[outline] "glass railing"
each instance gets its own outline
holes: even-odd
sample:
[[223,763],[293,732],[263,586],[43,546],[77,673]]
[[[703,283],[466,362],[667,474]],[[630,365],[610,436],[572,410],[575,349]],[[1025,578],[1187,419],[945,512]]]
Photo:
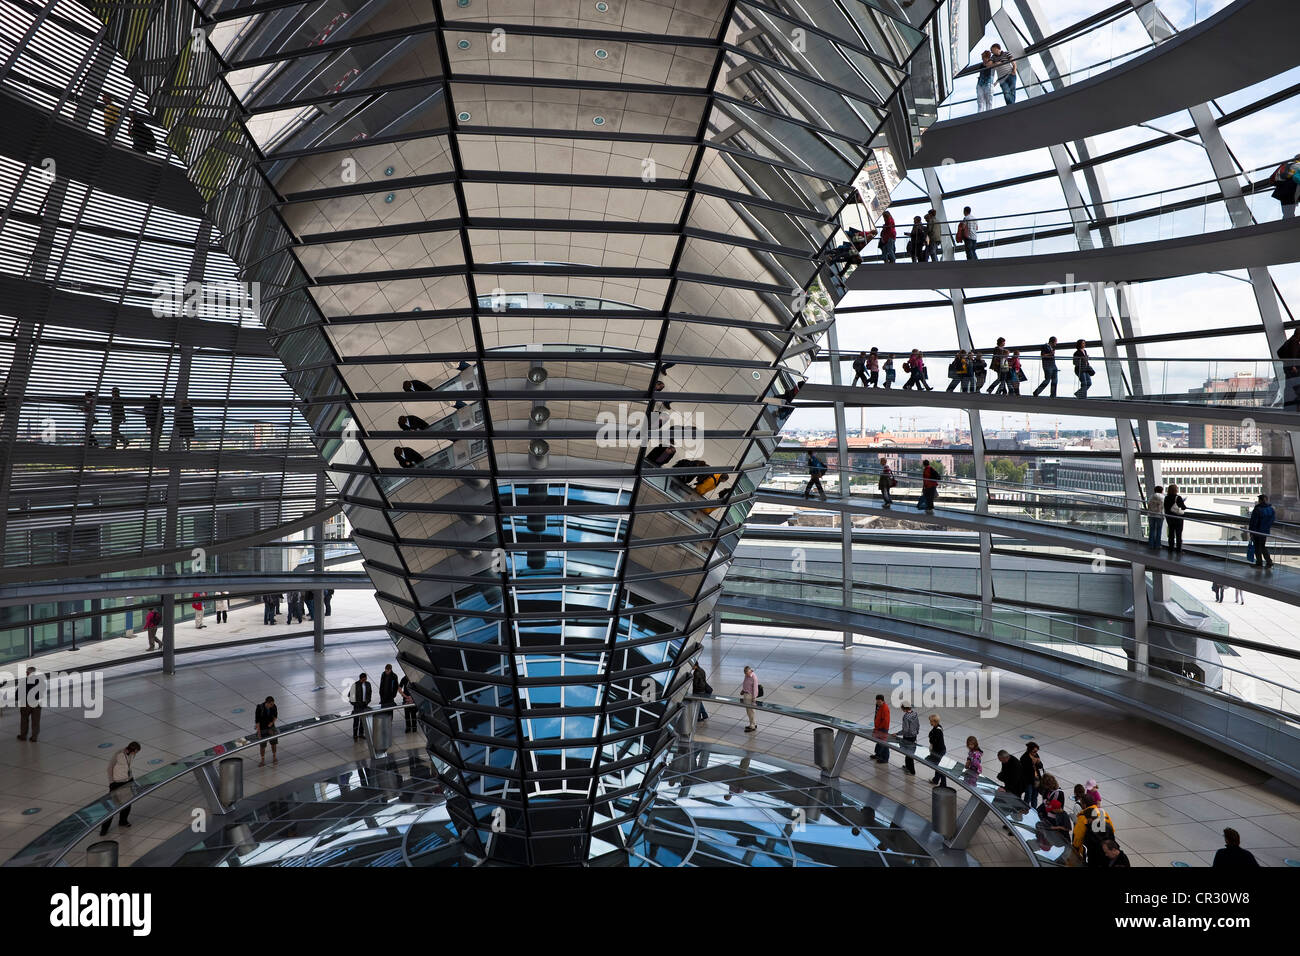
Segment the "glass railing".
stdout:
[[[90,845],[107,838],[98,832],[103,823],[129,807],[131,830],[111,829],[118,846],[118,865],[132,865],[166,840],[193,828],[200,819],[207,824],[196,836],[222,825],[223,813],[211,806],[218,782],[217,768],[224,759],[251,757],[265,741],[250,733],[177,760],[142,770],[152,763],[146,750],[136,757],[130,797],[106,796],[86,805],[41,834],[4,864],[11,867],[82,865]],[[279,770],[262,778],[252,773],[243,773],[243,798],[278,788],[287,779],[346,762],[343,743],[336,737],[355,716],[350,713],[315,716],[283,725],[272,738],[280,745]],[[372,738],[371,720],[394,718],[404,705],[368,710],[361,722],[369,742]],[[402,752],[395,729],[389,755]],[[418,746],[423,749],[426,739],[419,733]],[[248,707],[248,722],[253,723],[252,707]]]
[[[1106,217],[1101,217],[1093,205],[1069,206],[1001,216],[978,215],[977,258],[989,259],[1071,253],[1080,251],[1080,229],[1093,249],[1113,245],[1127,245],[1194,236],[1236,228],[1239,224],[1222,200],[1223,181],[1211,179],[1108,201]],[[1281,205],[1271,197],[1273,186],[1268,180],[1286,156],[1271,164],[1233,175],[1255,224],[1281,220]],[[899,215],[895,248],[898,263],[910,261],[907,251],[912,223]],[[952,241],[961,220],[940,220],[943,236]],[[863,251],[863,260],[880,260],[877,240],[873,239]],[[861,227],[857,211],[849,206],[843,219],[845,226]],[[967,258],[961,243],[952,242],[954,261]],[[844,281],[853,272],[853,265],[841,265],[838,272]],[[1106,228],[1105,244],[1099,230]],[[1044,291],[1062,291],[1050,286]],[[1081,282],[1081,291],[1090,287]]]
[[[935,506],[944,511],[977,513],[981,492],[986,496],[988,517],[1052,525],[1097,536],[1091,553],[1104,557],[1106,539],[1124,539],[1128,542],[1149,544],[1149,516],[1145,503],[1128,499],[1123,492],[1106,493],[1036,486],[1001,480],[946,476],[940,477]],[[1241,576],[1251,572],[1247,559],[1250,540],[1248,517],[1189,509],[1182,515],[1184,547],[1178,554],[1221,565],[1225,575]],[[808,475],[805,463],[778,450],[761,491],[801,494]],[[1276,520],[1264,538],[1274,563],[1290,568],[1300,567],[1300,525]],[[837,490],[840,473],[848,475],[850,498],[884,500],[877,485],[880,469],[832,466],[822,479],[829,492]],[[898,484],[890,493],[903,520],[910,510],[919,510],[923,480],[919,474],[892,472]],[[1018,529],[1010,523],[992,532],[1014,538]],[[1167,548],[1168,514],[1155,515],[1164,522],[1161,546]],[[1139,536],[1128,536],[1129,521],[1136,522]],[[1196,493],[1199,489],[1179,487],[1181,497]],[[835,454],[832,448],[815,449],[822,456]]]
[[[845,604],[842,579],[803,571],[759,569],[734,564],[725,581],[724,593],[744,597],[764,597],[881,615],[891,619],[991,639],[1004,646],[1010,658],[1041,667],[1044,654],[1085,664],[1098,672],[1094,685],[1106,686],[1102,671],[1132,673],[1138,669],[1133,634],[1085,625],[1073,613],[1053,614],[993,603],[987,618],[979,600],[896,587],[885,588],[854,578],[849,604]],[[1300,689],[1225,665],[1221,656],[1199,656],[1191,651],[1174,651],[1148,639],[1148,674],[1188,692],[1207,693],[1231,706],[1254,708],[1289,726],[1300,736]],[[1194,701],[1188,701],[1188,712],[1194,712]]]
[[[1031,82],[1022,74],[1016,78],[1016,102],[1020,102],[1097,77],[1149,52],[1166,41],[1133,42],[1135,38],[1144,38],[1149,35],[1127,10],[1124,15],[1106,20],[1081,33],[1073,33],[1050,47],[1041,48],[1036,45],[1017,64],[1023,74],[1025,60],[1029,61],[1037,81]],[[977,88],[980,61],[977,50],[973,64],[954,81],[954,94],[939,107],[939,119],[946,120],[981,112]],[[1184,30],[1215,14],[1231,0],[1193,0],[1178,6],[1177,29]],[[996,109],[1007,105],[995,78],[985,110]],[[1098,55],[1104,49],[1108,55]]]
[[[902,369],[910,351],[879,352],[880,374],[873,388],[903,390],[1006,395],[1024,399],[1028,411],[1034,398],[1080,398],[1235,408],[1241,409],[1243,427],[1260,441],[1249,412],[1253,408],[1279,408],[1285,404],[1286,375],[1283,361],[1267,358],[1104,358],[1099,347],[1088,353],[1084,370],[1093,369],[1086,384],[1075,371],[1076,340],[1057,342],[1055,389],[1039,355],[1040,345],[1014,346],[1007,358],[1008,365],[1001,373],[987,366],[979,376],[968,372],[954,378],[949,368],[954,352],[947,350],[925,353],[923,385]],[[856,381],[852,363],[860,356],[858,351],[823,352],[819,359],[841,364],[841,381],[846,384]],[[887,387],[884,360],[893,358],[895,378]],[[986,365],[991,367],[993,346],[976,350]],[[809,384],[827,384],[825,372]],[[1177,421],[1178,408],[1169,409],[1170,421]],[[1024,381],[1013,372],[1017,359]]]
[[[971,799],[983,805],[996,823],[1001,825],[1025,854],[1031,866],[1080,865],[1081,861],[1073,850],[1068,836],[1045,827],[1036,811],[1030,810],[1020,797],[1006,792],[996,779],[968,770],[965,765],[965,750],[958,748],[941,755],[931,752],[926,744],[905,742],[896,735],[878,733],[872,727],[836,717],[759,700],[749,704],[739,698],[724,696],[691,694],[685,700],[739,707],[751,707],[780,719],[789,719],[832,729],[913,759],[968,793]],[[693,736],[700,736],[692,713],[687,712],[684,724]]]

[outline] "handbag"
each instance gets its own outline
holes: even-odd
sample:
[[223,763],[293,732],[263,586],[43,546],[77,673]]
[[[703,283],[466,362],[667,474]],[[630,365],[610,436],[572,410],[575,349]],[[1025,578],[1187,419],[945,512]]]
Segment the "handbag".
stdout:
[[1248,545],[1246,553],[1246,559],[1247,563],[1254,564],[1255,562],[1255,544],[1253,538]]
[[1169,511],[1170,514],[1176,516],[1181,516],[1185,514],[1185,509],[1180,506],[1176,503],[1175,503],[1170,506]]
[[1027,375],[1023,369],[1017,369],[1017,377],[1018,381],[1022,382],[1027,381]]
[[765,693],[763,685],[759,684],[757,690],[757,694],[754,700],[762,699]]

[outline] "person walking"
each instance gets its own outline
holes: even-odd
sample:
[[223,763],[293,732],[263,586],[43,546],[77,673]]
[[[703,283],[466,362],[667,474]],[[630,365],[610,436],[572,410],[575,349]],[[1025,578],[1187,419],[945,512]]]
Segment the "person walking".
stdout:
[[1212,582],[1211,587],[1215,597],[1215,603],[1223,603],[1224,594],[1226,589],[1220,582]]
[[1044,775],[1043,765],[1039,754],[1040,748],[1036,742],[1031,741],[1026,744],[1025,752],[1019,758],[1023,790],[1022,797],[1031,809],[1035,809],[1037,804],[1039,787]]
[[323,589],[322,596],[324,615],[327,617],[331,615],[331,607],[332,597],[334,593],[334,588]]
[[1004,51],[1000,44],[994,43],[990,47],[991,63],[995,71],[996,81],[1001,90],[1006,105],[1013,105],[1016,99],[1016,80],[1018,73],[1016,63],[1009,51]]
[[[697,659],[692,665],[692,693],[699,695],[713,695],[713,689],[707,679],[707,675]],[[706,721],[710,718],[702,700],[697,713],[697,721]]]
[[296,591],[287,592],[286,617],[286,624],[298,623],[303,623],[303,611],[300,592]]
[[934,511],[937,494],[937,490],[940,478],[940,474],[929,460],[923,460],[922,480],[922,494],[920,503],[925,511]]
[[1146,512],[1148,524],[1148,547],[1152,549],[1159,549],[1161,541],[1161,533],[1164,520],[1164,493],[1162,485],[1155,485],[1146,503]]
[[118,387],[113,387],[111,391],[110,410],[110,449],[116,449],[119,441],[124,449],[129,445],[129,441],[122,434],[121,429],[126,420],[125,405]]
[[967,370],[965,355],[965,351],[959,350],[955,354],[948,367],[950,383],[945,392],[953,392],[960,386],[964,386]]
[[1239,832],[1232,828],[1224,828],[1223,833],[1225,845],[1217,851],[1212,864],[1212,868],[1243,868],[1258,867],[1259,863],[1251,853],[1241,847]]
[[908,702],[904,701],[900,704],[903,712],[901,719],[900,738],[905,745],[911,748],[904,758],[904,772],[911,775],[916,775],[913,753],[919,734],[919,718]]
[[927,240],[926,251],[929,261],[939,261],[943,257],[942,236],[942,226],[937,217],[937,211],[931,208],[926,215],[926,224]]
[[281,605],[284,595],[280,592],[273,592],[274,607],[274,613],[277,618],[281,611]]
[[967,780],[972,781],[982,775],[982,750],[975,735],[971,735],[966,738],[967,756],[964,767]]
[[310,590],[306,590],[301,593],[301,598],[302,604],[305,608],[308,620],[315,621],[315,592]]
[[150,451],[158,451],[163,419],[163,409],[162,404],[157,394],[152,394],[142,403],[142,411],[145,427],[149,434]]
[[981,54],[981,66],[978,73],[976,89],[977,112],[983,112],[993,109],[992,97],[996,71],[992,61],[991,50],[983,50]]
[[229,601],[229,591],[223,591],[218,593],[214,601],[214,608],[216,615],[217,624],[228,623]]
[[1074,394],[1075,398],[1085,399],[1091,386],[1094,370],[1090,363],[1086,349],[1086,343],[1085,339],[1079,339],[1076,344],[1076,350],[1073,355],[1073,366],[1075,374],[1079,382],[1079,387]]
[[752,666],[744,665],[741,689],[741,698],[744,703],[746,716],[748,722],[744,732],[753,732],[757,729],[754,706],[759,696],[759,685],[757,675]]
[[882,694],[877,694],[875,698],[875,707],[873,721],[874,735],[877,739],[872,759],[881,764],[888,764],[890,752],[883,739],[888,737],[891,718],[889,707]]
[[257,705],[255,709],[255,721],[258,739],[260,740],[259,749],[260,761],[258,766],[265,766],[265,755],[268,741],[271,748],[273,765],[278,763],[277,746],[278,742],[276,724],[278,717],[278,710],[273,696],[268,696],[265,701]]
[[369,709],[369,705],[372,698],[372,686],[368,680],[367,674],[363,672],[350,688],[348,695],[348,700],[352,705],[352,712],[355,716],[353,722],[353,740],[363,739],[364,734],[362,724],[364,717],[358,716]]
[[1008,360],[1008,393],[1019,397],[1021,383],[1027,380],[1027,376],[1023,370],[1020,355],[1018,349],[1013,349]]
[[915,264],[926,260],[927,227],[923,224],[920,216],[914,216],[913,223],[909,234],[908,253]]
[[886,356],[884,367],[885,377],[884,388],[888,389],[892,388],[896,380],[896,372],[892,354]]
[[1183,528],[1186,505],[1185,501],[1178,493],[1178,488],[1177,484],[1170,484],[1166,492],[1163,504],[1167,529],[1168,543],[1167,548],[1172,551],[1181,551],[1183,544]]
[[194,592],[192,596],[193,600],[191,606],[195,613],[194,618],[196,629],[202,629],[206,627],[204,623],[204,603],[203,598],[206,592]]
[[1053,335],[1039,352],[1042,366],[1043,381],[1034,389],[1033,395],[1037,396],[1046,388],[1050,387],[1050,398],[1057,398],[1058,374],[1058,368],[1056,362],[1056,352],[1057,338]]
[[963,218],[959,224],[957,232],[957,240],[963,243],[965,253],[968,261],[977,259],[978,220],[973,217],[971,207],[967,206],[963,211]]
[[822,499],[826,500],[827,496],[821,480],[827,469],[827,465],[810,450],[807,453],[807,465],[809,477],[802,497],[809,498],[814,485]]
[[1105,857],[1100,845],[1106,840],[1115,840],[1115,831],[1113,823],[1107,812],[1095,802],[1089,802],[1077,814],[1073,835],[1072,844],[1075,850],[1083,854],[1087,867],[1098,868],[1105,866]]
[[856,386],[861,379],[864,388],[869,385],[869,378],[867,370],[867,352],[861,351],[851,364],[854,372],[854,376],[850,387]]
[[877,484],[882,498],[882,507],[887,509],[892,506],[892,488],[897,485],[897,481],[886,459],[880,459],[881,471]]
[[903,371],[908,373],[909,377],[902,387],[905,391],[915,388],[922,391],[921,372],[921,365],[918,350],[913,349],[908,358],[903,365]]
[[143,116],[138,113],[131,113],[129,129],[134,151],[146,155],[151,154],[157,147],[156,138],[152,130],[146,123]]
[[19,704],[20,726],[17,740],[36,742],[40,731],[41,714],[46,692],[44,676],[39,674],[34,666],[28,666],[24,677]]
[[120,108],[116,103],[114,98],[109,92],[103,92],[101,99],[101,108],[104,131],[107,138],[112,139],[120,118]]
[[1234,588],[1234,603],[1244,605],[1244,596],[1242,588]]
[[407,675],[403,675],[399,684],[399,693],[404,704],[405,732],[411,733],[418,731],[418,708],[410,689],[410,682]]
[[[142,748],[138,742],[132,741],[123,748],[115,752],[110,758],[108,765],[109,796],[120,804],[130,797],[129,791],[134,780],[132,773],[132,761]],[[119,827],[129,828],[130,804],[122,807],[118,817]],[[99,832],[102,837],[107,834],[113,819],[111,810],[105,817]],[[116,797],[117,791],[125,787],[128,791],[125,797]]]
[[[930,726],[928,740],[930,749],[929,760],[937,765],[940,758],[946,754],[946,744],[939,714],[929,714],[928,719]],[[946,779],[936,765],[936,771],[930,785],[946,786]]]
[[381,675],[379,686],[379,705],[382,709],[395,706],[399,687],[399,680],[391,664],[387,664]]
[[1019,797],[1023,795],[1025,788],[1020,761],[1005,750],[999,750],[996,755],[1001,767],[996,776],[997,780],[1002,783],[1002,787],[1008,794]]
[[988,365],[979,352],[974,352],[969,364],[971,372],[971,382],[972,386],[971,391],[975,393],[982,391],[988,374]]
[[98,441],[94,434],[94,427],[98,420],[96,414],[97,397],[95,392],[91,390],[84,391],[82,404],[83,418],[83,442],[86,447],[98,447]]
[[1007,390],[1007,381],[1005,372],[1007,360],[1009,353],[1005,346],[1005,337],[999,337],[990,358],[990,370],[993,374],[994,381],[987,390],[987,394],[1005,394]]
[[269,593],[265,593],[261,596],[264,609],[264,625],[273,625],[275,622],[275,601],[274,596]]
[[1268,494],[1260,494],[1251,512],[1248,529],[1251,543],[1254,547],[1254,563],[1256,567],[1262,566],[1271,568],[1274,562],[1268,551],[1268,540],[1275,521],[1275,509],[1269,502]]
[[1293,159],[1282,162],[1272,175],[1270,181],[1274,186],[1272,197],[1280,202],[1282,219],[1294,218],[1298,193],[1300,193],[1300,154]]
[[152,651],[156,647],[161,647],[162,643],[157,636],[157,629],[162,623],[162,618],[159,609],[152,608],[147,612],[144,624],[149,642],[148,650]]
[[190,451],[196,432],[195,427],[194,410],[189,401],[182,399],[176,408],[175,417],[176,428],[183,450]]
[[882,261],[890,263],[896,263],[896,249],[897,227],[891,213],[887,209],[883,214],[883,220],[880,232],[880,246],[882,254]]
[[866,357],[866,368],[867,374],[866,387],[877,387],[879,380],[879,374],[880,368],[878,348],[872,347]]

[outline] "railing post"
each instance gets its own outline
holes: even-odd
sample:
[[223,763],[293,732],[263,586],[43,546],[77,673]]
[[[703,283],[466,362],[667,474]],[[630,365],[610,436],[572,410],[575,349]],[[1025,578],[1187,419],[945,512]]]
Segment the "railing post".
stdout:
[[104,840],[92,843],[87,849],[84,866],[99,868],[114,868],[118,867],[119,851],[118,841]]

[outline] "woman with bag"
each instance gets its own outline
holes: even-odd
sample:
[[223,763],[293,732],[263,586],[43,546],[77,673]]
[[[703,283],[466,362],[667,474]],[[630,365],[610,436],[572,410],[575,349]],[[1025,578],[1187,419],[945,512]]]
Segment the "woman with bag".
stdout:
[[883,214],[883,221],[881,229],[879,242],[882,253],[882,261],[892,263],[896,263],[896,244],[897,230],[895,220],[887,209]]
[[1181,551],[1183,544],[1183,532],[1184,516],[1186,509],[1186,502],[1178,493],[1178,485],[1170,484],[1167,490],[1164,501],[1164,510],[1166,518],[1168,549],[1172,551]]
[[892,504],[891,489],[897,485],[897,481],[894,476],[892,470],[885,459],[880,459],[881,471],[878,481],[878,489],[882,495],[882,508],[890,508]]
[[1294,218],[1298,192],[1300,192],[1300,154],[1292,160],[1283,162],[1273,174],[1270,181],[1274,186],[1272,198],[1277,199],[1281,206],[1282,219]]
[[1087,394],[1091,386],[1094,370],[1090,363],[1086,350],[1086,342],[1083,338],[1076,342],[1076,351],[1073,356],[1073,365],[1075,374],[1079,381],[1079,387],[1073,395],[1077,398],[1087,398]]

